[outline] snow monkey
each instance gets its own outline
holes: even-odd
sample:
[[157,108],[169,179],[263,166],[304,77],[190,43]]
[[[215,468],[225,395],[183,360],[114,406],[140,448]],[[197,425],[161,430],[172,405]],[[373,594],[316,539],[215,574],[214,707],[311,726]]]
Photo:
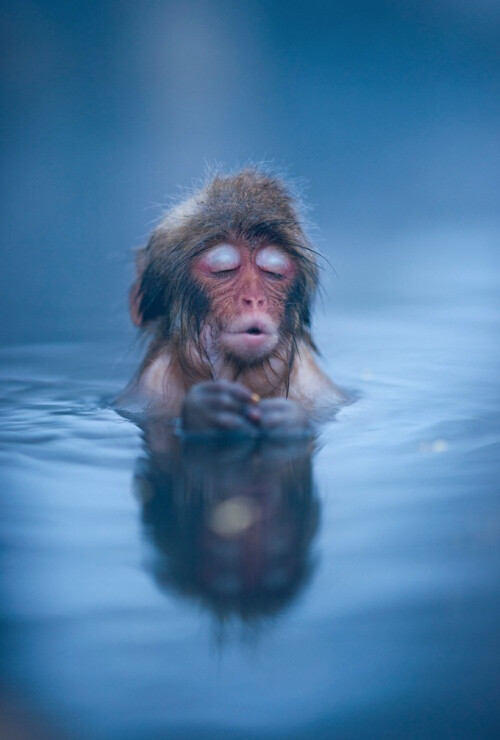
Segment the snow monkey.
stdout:
[[327,414],[343,396],[316,364],[316,348],[311,335],[311,309],[318,282],[316,254],[302,227],[296,203],[284,182],[253,167],[235,174],[214,176],[203,188],[170,209],[153,232],[146,247],[137,251],[136,278],[130,292],[130,311],[133,322],[150,334],[150,344],[139,370],[118,401],[118,407],[165,418],[179,417],[182,430],[193,434],[232,433],[255,436],[271,434],[299,436],[309,434],[314,420]]

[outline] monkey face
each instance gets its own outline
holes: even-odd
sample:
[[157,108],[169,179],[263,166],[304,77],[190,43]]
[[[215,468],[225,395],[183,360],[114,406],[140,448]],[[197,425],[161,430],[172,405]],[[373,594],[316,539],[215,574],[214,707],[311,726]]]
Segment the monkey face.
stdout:
[[194,277],[209,297],[212,310],[208,326],[212,340],[218,350],[228,357],[249,364],[261,361],[270,356],[281,341],[286,302],[296,273],[296,266],[292,257],[282,249],[268,244],[252,248],[245,244],[223,243],[210,248],[195,258],[192,267]]

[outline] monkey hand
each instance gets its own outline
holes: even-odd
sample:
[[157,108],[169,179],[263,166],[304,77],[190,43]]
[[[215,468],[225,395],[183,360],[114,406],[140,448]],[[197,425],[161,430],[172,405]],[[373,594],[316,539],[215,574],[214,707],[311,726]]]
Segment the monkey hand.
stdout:
[[257,436],[259,432],[258,425],[260,414],[252,400],[252,392],[242,384],[226,381],[208,381],[192,386],[186,395],[183,404],[181,414],[181,428],[186,433],[203,435],[231,433],[240,434],[247,436]]
[[259,424],[261,433],[267,436],[282,437],[311,437],[314,433],[314,429],[309,416],[305,409],[294,401],[284,398],[263,399],[257,406],[259,413]]

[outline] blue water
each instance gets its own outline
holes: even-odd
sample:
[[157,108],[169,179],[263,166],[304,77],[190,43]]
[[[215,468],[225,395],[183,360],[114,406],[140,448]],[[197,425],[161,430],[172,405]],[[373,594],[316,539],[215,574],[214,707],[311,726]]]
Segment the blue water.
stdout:
[[117,415],[106,403],[131,375],[139,353],[127,341],[18,346],[1,350],[2,604],[3,711],[11,725],[35,737],[102,738],[206,737],[491,738],[500,731],[500,496],[500,416],[498,287],[487,271],[478,277],[467,270],[444,291],[430,269],[426,285],[403,298],[397,291],[334,309],[326,302],[316,324],[324,365],[336,381],[359,396],[322,432],[313,449],[277,447],[165,451],[167,430],[149,430],[147,443],[137,426]]

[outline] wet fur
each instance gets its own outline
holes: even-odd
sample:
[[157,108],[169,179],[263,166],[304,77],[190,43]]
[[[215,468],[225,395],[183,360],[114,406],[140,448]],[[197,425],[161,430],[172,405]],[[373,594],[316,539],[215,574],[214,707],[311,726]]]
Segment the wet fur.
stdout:
[[233,379],[245,382],[245,376],[252,373],[261,377],[269,385],[267,395],[288,395],[292,370],[298,352],[312,354],[317,350],[310,334],[312,305],[318,285],[318,271],[315,250],[303,230],[298,213],[298,205],[282,181],[255,168],[250,168],[229,176],[217,175],[192,196],[168,211],[153,233],[146,247],[138,251],[136,261],[138,278],[132,290],[135,295],[141,327],[152,334],[152,340],[136,379],[136,386],[142,375],[163,352],[168,354],[168,372],[185,391],[195,383],[217,377],[212,362],[201,338],[211,307],[211,301],[201,285],[193,277],[190,270],[193,259],[208,248],[224,242],[243,243],[251,249],[264,244],[278,245],[291,255],[298,269],[287,295],[280,327],[280,341],[269,359],[253,363],[243,362],[237,358],[225,358],[234,364]]

